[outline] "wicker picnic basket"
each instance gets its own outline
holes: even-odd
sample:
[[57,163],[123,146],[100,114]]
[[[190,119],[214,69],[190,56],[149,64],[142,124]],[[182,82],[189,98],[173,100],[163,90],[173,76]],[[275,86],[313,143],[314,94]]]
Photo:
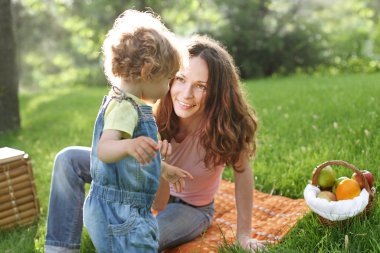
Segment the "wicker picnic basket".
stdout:
[[[312,177],[312,182],[310,183],[314,186],[319,186],[317,185],[318,177],[320,172],[324,167],[333,165],[342,166],[347,168],[358,174],[361,178],[361,179],[365,184],[365,189],[369,194],[369,198],[368,203],[364,210],[360,213],[353,217],[360,216],[361,216],[369,214],[372,210],[374,206],[376,189],[375,188],[375,187],[370,188],[366,178],[363,175],[359,169],[353,165],[347,162],[340,160],[330,160],[332,161],[327,161],[317,166]],[[337,225],[343,225],[352,220],[351,218],[339,221],[332,221],[321,216],[317,214],[318,217],[322,224],[330,226]]]
[[37,220],[39,213],[39,205],[32,169],[32,165],[27,154],[24,153],[23,155],[9,159],[0,160],[0,229],[9,229],[14,227],[33,223]]

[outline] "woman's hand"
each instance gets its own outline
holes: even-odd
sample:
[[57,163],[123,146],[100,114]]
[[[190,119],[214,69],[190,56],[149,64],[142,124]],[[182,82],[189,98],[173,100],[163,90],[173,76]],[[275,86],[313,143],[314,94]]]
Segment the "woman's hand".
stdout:
[[185,185],[185,180],[183,179],[189,177],[187,178],[193,179],[192,175],[188,172],[177,167],[170,165],[170,156],[172,152],[172,148],[170,143],[166,140],[162,140],[164,141],[159,141],[159,145],[160,149],[162,164],[162,174],[161,176],[168,182],[172,184],[176,192],[180,192],[184,189]]
[[249,236],[245,236],[241,238],[239,238],[239,241],[242,247],[246,249],[251,251],[252,252],[256,252],[259,250],[263,250],[266,246],[267,242],[265,241],[260,241],[256,239],[248,237]]

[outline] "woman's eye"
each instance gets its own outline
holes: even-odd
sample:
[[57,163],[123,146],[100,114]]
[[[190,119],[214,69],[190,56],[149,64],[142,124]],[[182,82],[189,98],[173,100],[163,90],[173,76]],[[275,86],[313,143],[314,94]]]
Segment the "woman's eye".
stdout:
[[199,84],[195,86],[197,87],[196,88],[200,89],[200,90],[204,91],[208,88],[204,85]]
[[182,82],[186,81],[185,80],[183,77],[177,76],[176,75],[175,80]]

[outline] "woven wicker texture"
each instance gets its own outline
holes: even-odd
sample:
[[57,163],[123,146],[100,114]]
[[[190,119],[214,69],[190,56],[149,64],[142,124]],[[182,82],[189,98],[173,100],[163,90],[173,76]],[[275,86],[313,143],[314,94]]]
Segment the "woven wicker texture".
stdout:
[[[252,237],[261,240],[269,240],[275,243],[280,242],[283,238],[297,222],[301,218],[310,211],[303,199],[292,199],[280,196],[276,196],[267,194],[254,190],[252,220]],[[230,243],[235,242],[236,228],[236,213],[234,192],[234,184],[223,180],[218,192],[215,197],[215,213],[212,226],[202,235],[192,241],[169,250],[166,250],[165,253],[180,253],[193,252],[206,253],[217,252],[217,248],[219,244],[223,243],[224,238]]]
[[38,202],[32,169],[32,167],[27,155],[26,154],[23,158],[16,160],[0,164],[0,228],[4,229],[8,229],[16,226],[25,225],[33,223],[37,220],[39,213],[39,207]]

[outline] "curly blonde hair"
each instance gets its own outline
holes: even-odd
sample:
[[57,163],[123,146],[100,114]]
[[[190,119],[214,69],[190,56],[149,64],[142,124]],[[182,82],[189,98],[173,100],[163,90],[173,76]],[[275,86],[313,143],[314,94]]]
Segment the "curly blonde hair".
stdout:
[[102,47],[104,59],[104,71],[107,78],[112,85],[118,85],[121,80],[136,82],[151,80],[156,80],[161,78],[174,76],[182,65],[181,48],[175,38],[174,34],[169,31],[155,14],[146,12],[141,12],[134,10],[126,10],[116,19],[112,28],[107,34]]

